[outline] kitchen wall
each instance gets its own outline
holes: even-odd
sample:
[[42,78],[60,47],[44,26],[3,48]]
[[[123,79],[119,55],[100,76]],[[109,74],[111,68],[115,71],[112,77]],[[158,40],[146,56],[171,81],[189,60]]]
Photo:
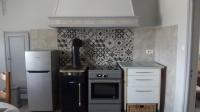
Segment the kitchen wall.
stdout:
[[30,38],[31,42],[30,46],[32,50],[37,49],[43,49],[41,50],[50,49],[57,49],[62,50],[61,55],[61,65],[65,65],[71,62],[71,53],[72,39],[76,38],[80,38],[84,43],[83,47],[80,49],[81,53],[81,58],[85,60],[90,63],[94,64],[103,65],[111,65],[116,64],[116,61],[153,61],[154,59],[154,53],[152,54],[146,54],[146,49],[150,49],[154,50],[155,41],[155,27],[147,28],[124,28],[126,29],[120,28],[67,28],[59,29],[57,34],[56,30],[49,29],[45,29],[31,30],[30,33]]
[[[56,4],[57,0],[6,0],[6,12],[5,16],[2,16],[0,8],[0,66],[0,72],[5,70],[5,59],[4,42],[3,38],[4,38],[3,32],[6,31],[12,32],[13,31],[30,31],[30,33],[32,29],[43,29],[47,30],[49,28],[48,25],[48,16],[52,15],[52,13]],[[174,106],[176,110],[173,112],[184,112],[181,110],[183,99],[183,93],[184,78],[183,74],[185,74],[185,58],[186,49],[187,47],[185,43],[186,43],[187,13],[188,4],[187,1],[189,0],[158,0],[159,2],[158,7],[159,5],[160,10],[161,22],[163,26],[169,26],[173,25],[178,24],[178,37],[177,44],[178,42],[177,53],[177,60],[178,58],[176,65],[177,65],[176,78],[177,86],[175,101],[175,106]],[[135,53],[135,59],[142,60],[142,56],[139,54],[144,53],[144,47],[147,42],[148,44],[148,37],[146,37],[144,32],[156,32],[150,28],[151,29],[145,28],[137,28],[135,32],[134,31],[135,37],[135,44],[137,44],[140,46],[136,46],[137,50],[133,51],[137,53]],[[149,8],[146,7],[147,1],[143,0],[143,3],[140,2],[142,0],[136,0],[140,3],[141,7],[145,7],[147,8],[142,8],[141,13],[142,11],[142,15],[158,15],[153,12],[151,12],[151,9],[155,10],[156,8],[155,4],[150,4]],[[139,36],[144,37],[145,44],[139,44],[140,40]],[[34,49],[38,47],[36,44],[32,44]],[[147,60],[153,59],[149,55]],[[41,43],[39,48],[43,48],[42,44]],[[139,50],[140,48],[143,50]],[[169,111],[172,112],[174,111]]]
[[176,84],[174,85],[176,89],[174,104],[174,111],[169,111],[172,112],[183,112],[185,107],[184,105],[185,93],[186,93],[185,90],[186,77],[188,77],[186,73],[187,68],[186,70],[187,49],[189,48],[187,44],[188,35],[187,34],[188,23],[189,5],[190,7],[189,1],[192,1],[190,0],[159,0],[159,6],[161,21],[161,25],[164,26],[178,25],[177,36],[178,36],[177,41],[177,52],[176,69],[177,67],[176,74]]
[[[4,17],[2,14],[2,8],[0,8],[0,55],[0,61],[1,63],[0,68],[0,72],[2,71],[6,71],[5,66],[5,59],[4,42],[3,38],[4,38],[3,32],[7,31],[8,32],[25,31],[29,31],[33,29],[49,29],[48,24],[48,17],[53,15],[55,13],[56,3],[57,5],[57,0],[6,0],[6,9]],[[158,0],[150,0],[152,1],[147,3],[150,4],[147,8],[140,9],[135,12],[140,15],[142,19],[143,17],[143,22],[147,21],[148,24],[151,24],[151,21],[148,20],[152,20],[153,20],[154,16],[150,16],[150,19],[146,15],[156,15],[155,9]],[[146,0],[141,1],[135,0],[138,5],[139,9],[141,7],[146,7]]]
[[0,32],[0,64],[1,62],[0,67],[0,72],[4,72],[6,69],[6,65],[5,58],[6,60],[5,55],[5,51],[4,38],[3,39],[4,34],[1,30]]
[[33,50],[54,50],[58,49],[57,42],[57,36],[58,34],[56,29],[39,29],[35,30],[31,30],[29,34],[30,34],[30,49]]
[[82,40],[83,40],[83,45],[81,48],[80,52],[81,58],[84,58],[88,62],[93,65],[110,65],[108,66],[116,65],[117,60],[118,61],[129,61],[129,62],[133,61],[134,41],[134,33],[132,29],[126,28],[125,29],[121,28],[61,28],[63,29],[58,29],[58,48],[63,51],[61,54],[61,65],[66,65],[67,63],[71,63],[71,57],[72,43],[73,39],[78,38]]
[[[45,29],[31,30],[30,33],[31,45],[31,49],[58,49],[63,51],[61,54],[61,65],[65,65],[66,63],[70,63],[71,55],[71,47],[72,39],[76,37],[84,40],[85,44],[81,50],[81,54],[82,58],[87,58],[89,57],[88,61],[98,64],[112,63],[115,59],[118,61],[122,60],[125,61],[153,61],[155,60],[163,65],[167,66],[166,85],[165,112],[169,112],[173,111],[174,107],[175,92],[176,76],[177,40],[177,36],[178,26],[170,26],[166,27],[159,27],[137,28],[127,28],[125,29],[115,28],[67,28],[59,29],[58,31],[50,29]],[[154,53],[150,55],[146,54],[144,50],[153,49]],[[129,55],[125,52],[132,47]],[[117,41],[124,44],[118,45]],[[106,49],[106,47],[108,51],[102,51],[102,49]],[[112,50],[114,55],[110,56]],[[45,43],[49,41],[51,43]],[[101,50],[97,49],[100,48]],[[122,54],[123,56],[119,55]],[[125,45],[128,44],[128,46]],[[120,49],[123,48],[123,50]]]
[[156,29],[155,40],[155,61],[159,62],[159,63],[164,65],[167,67],[166,76],[162,76],[164,77],[162,81],[166,81],[165,100],[165,105],[164,112],[173,112],[175,99],[176,81],[176,70],[177,52],[177,36],[178,26],[176,25],[172,26],[164,27],[159,27]]
[[56,4],[57,0],[5,0],[6,2],[6,9],[4,17],[2,14],[2,8],[0,8],[0,64],[0,72],[5,72],[6,70],[5,61],[5,57],[4,38],[4,33],[5,31],[10,32],[30,31],[32,29],[45,29],[49,28],[48,25],[48,17],[53,14],[54,8]]

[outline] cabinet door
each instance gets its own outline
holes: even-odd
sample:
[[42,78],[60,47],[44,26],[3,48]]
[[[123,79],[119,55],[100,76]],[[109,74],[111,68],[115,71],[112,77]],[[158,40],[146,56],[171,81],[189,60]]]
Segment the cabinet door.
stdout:
[[79,86],[77,82],[73,81],[68,81],[62,80],[60,91],[61,95],[60,94],[61,105],[63,112],[66,111],[72,112],[76,111],[78,112],[79,108]]
[[87,103],[86,85],[85,82],[84,77],[65,76],[61,76],[60,79],[60,91],[61,95],[60,96],[62,112],[85,112],[86,107]]

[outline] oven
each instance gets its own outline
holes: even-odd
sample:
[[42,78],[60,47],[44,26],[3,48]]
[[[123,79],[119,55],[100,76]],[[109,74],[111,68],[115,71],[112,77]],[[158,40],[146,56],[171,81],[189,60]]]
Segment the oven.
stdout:
[[101,79],[91,79],[93,80],[89,80],[89,86],[88,84],[89,90],[89,102],[92,103],[121,103],[121,80],[117,79],[119,80],[114,79],[116,80],[108,79],[105,80]]
[[97,67],[93,68],[89,68],[88,75],[88,112],[121,112],[122,108],[123,108],[122,105],[122,72],[121,70],[117,68],[107,67]]

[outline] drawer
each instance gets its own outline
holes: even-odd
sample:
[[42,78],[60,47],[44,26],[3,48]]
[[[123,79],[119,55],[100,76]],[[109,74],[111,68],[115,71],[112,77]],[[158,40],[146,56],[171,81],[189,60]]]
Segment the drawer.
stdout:
[[116,111],[115,109],[114,111],[108,110],[90,110],[87,112],[121,112],[121,110]]
[[146,87],[138,88],[128,87],[127,90],[127,103],[159,103],[159,89],[157,88],[152,88]]
[[160,73],[160,69],[128,69],[128,75],[159,75]]
[[128,86],[138,86],[136,87],[141,86],[148,86],[153,87],[151,86],[155,87],[153,86],[158,87],[159,87],[160,83],[159,84],[160,80],[160,76],[158,75],[149,75],[145,76],[141,75],[131,75],[127,77],[127,82],[128,80],[127,85]]
[[89,103],[88,107],[90,108],[87,108],[91,111],[98,112],[98,111],[101,112],[105,112],[109,111],[107,112],[111,111],[110,112],[114,111],[115,112],[116,111],[117,112],[121,110],[121,104],[119,103],[113,104],[115,103],[108,104],[110,103],[106,104],[102,103],[101,105],[101,103],[97,104],[99,103],[93,104]]

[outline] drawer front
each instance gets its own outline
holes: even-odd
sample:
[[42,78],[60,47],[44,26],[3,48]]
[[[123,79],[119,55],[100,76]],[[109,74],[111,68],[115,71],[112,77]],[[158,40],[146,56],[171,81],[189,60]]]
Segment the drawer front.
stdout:
[[105,110],[105,112],[109,111],[107,112],[111,111],[109,112],[116,111],[117,112],[121,110],[121,104],[118,103],[114,104],[115,103],[111,104],[107,104],[101,103],[103,104],[99,103],[101,104],[91,104],[90,102],[89,106],[88,106],[90,111],[94,111],[95,112],[99,111],[104,112]]
[[159,75],[160,73],[160,69],[128,69],[128,75]]
[[160,76],[158,75],[149,75],[145,76],[139,75],[138,76],[130,75],[129,77],[128,75],[128,80],[127,84],[128,88],[129,86],[133,87],[132,86],[136,87],[141,86],[159,87],[160,83],[159,85],[160,80]]
[[149,87],[136,88],[128,87],[127,90],[127,103],[159,103],[159,89],[157,88],[147,88]]

